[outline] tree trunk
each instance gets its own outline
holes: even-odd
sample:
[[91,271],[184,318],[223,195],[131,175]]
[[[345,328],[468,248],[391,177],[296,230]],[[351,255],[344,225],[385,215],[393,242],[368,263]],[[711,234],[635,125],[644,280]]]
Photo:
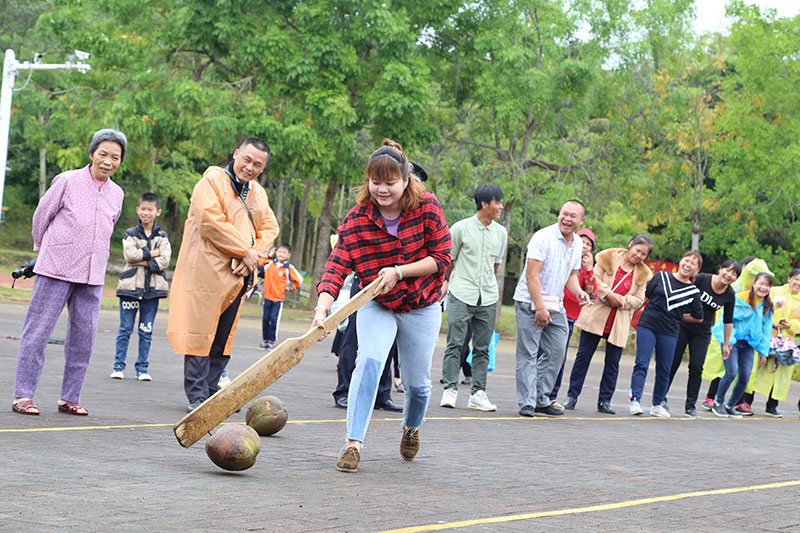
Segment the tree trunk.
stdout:
[[307,180],[305,183],[305,190],[297,211],[297,226],[296,240],[293,253],[302,260],[304,259],[306,235],[307,223],[307,210],[309,196],[311,187],[311,183]]
[[310,229],[309,244],[307,247],[307,258],[306,265],[307,271],[313,273],[316,262],[317,252],[315,244],[318,242],[320,232],[319,231],[321,222],[318,217],[317,219],[313,219],[315,222]]
[[339,184],[337,178],[332,178],[329,182],[325,194],[320,218],[319,231],[316,246],[316,258],[313,269],[312,284],[309,306],[312,308],[317,305],[317,299],[316,286],[321,279],[324,269],[326,261],[330,253],[331,215],[334,201]]
[[165,204],[165,215],[163,219],[164,226],[170,238],[170,242],[174,252],[173,257],[177,258],[177,253],[180,247],[183,235],[182,223],[180,209],[178,203],[171,198],[167,197]]
[[700,219],[700,215],[699,210],[692,214],[693,224],[692,228],[691,243],[691,250],[699,253],[699,241],[701,230]]
[[274,201],[274,212],[280,228],[281,227],[282,239],[287,242],[286,235],[282,230],[283,226],[284,197],[285,181],[285,177],[281,176],[277,179],[276,190]]
[[295,244],[295,208],[296,200],[293,195],[289,199],[288,205],[289,217],[288,232],[283,240],[288,243]]
[[[507,257],[507,247],[503,254],[502,260],[496,273],[497,282],[499,294],[499,304],[496,308],[496,322],[501,317],[502,305]],[[503,225],[506,229],[510,236],[511,214],[514,203],[514,200],[510,200],[505,203],[501,219]]]
[[[40,200],[44,195],[47,189],[46,176],[46,147],[43,146],[39,152],[39,194]],[[39,115],[38,119],[39,123],[43,128],[45,120],[45,115]]]

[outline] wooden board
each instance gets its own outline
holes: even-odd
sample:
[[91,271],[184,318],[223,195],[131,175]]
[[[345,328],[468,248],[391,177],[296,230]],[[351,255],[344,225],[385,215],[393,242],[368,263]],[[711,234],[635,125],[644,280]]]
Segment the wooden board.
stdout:
[[173,429],[180,444],[185,447],[190,447],[286,373],[299,363],[307,350],[322,337],[325,331],[333,331],[339,323],[374,298],[373,292],[382,278],[377,278],[324,321],[325,329],[313,328],[300,337],[287,339],[235,378],[225,387],[217,392],[177,423]]

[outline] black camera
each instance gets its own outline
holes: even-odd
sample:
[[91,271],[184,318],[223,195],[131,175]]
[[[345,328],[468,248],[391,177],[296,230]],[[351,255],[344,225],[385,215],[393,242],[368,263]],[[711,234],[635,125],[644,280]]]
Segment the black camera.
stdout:
[[36,263],[36,259],[33,259],[23,264],[20,268],[13,271],[11,275],[13,279],[12,284],[12,288],[14,288],[14,284],[17,279],[21,277],[26,278],[30,278],[36,275],[33,269]]

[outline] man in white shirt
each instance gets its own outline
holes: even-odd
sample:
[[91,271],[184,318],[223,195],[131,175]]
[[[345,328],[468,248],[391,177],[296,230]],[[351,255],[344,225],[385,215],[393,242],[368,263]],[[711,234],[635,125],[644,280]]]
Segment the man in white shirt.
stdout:
[[[552,389],[565,354],[564,349],[568,334],[568,324],[562,301],[564,287],[574,294],[582,306],[591,303],[588,294],[581,289],[577,276],[580,268],[582,251],[582,240],[574,235],[585,220],[585,206],[577,200],[570,200],[561,207],[557,223],[537,231],[528,244],[526,264],[514,294],[517,327],[516,374],[519,414],[523,416],[560,416],[565,412],[553,406],[548,394]],[[540,343],[544,351],[537,360]]]

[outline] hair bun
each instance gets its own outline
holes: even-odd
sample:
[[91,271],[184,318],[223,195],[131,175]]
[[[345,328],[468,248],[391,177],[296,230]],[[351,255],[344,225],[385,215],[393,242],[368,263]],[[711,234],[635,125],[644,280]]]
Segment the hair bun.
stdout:
[[403,149],[401,145],[398,143],[390,139],[386,138],[385,137],[382,143],[382,146],[387,146],[395,149],[403,153]]

